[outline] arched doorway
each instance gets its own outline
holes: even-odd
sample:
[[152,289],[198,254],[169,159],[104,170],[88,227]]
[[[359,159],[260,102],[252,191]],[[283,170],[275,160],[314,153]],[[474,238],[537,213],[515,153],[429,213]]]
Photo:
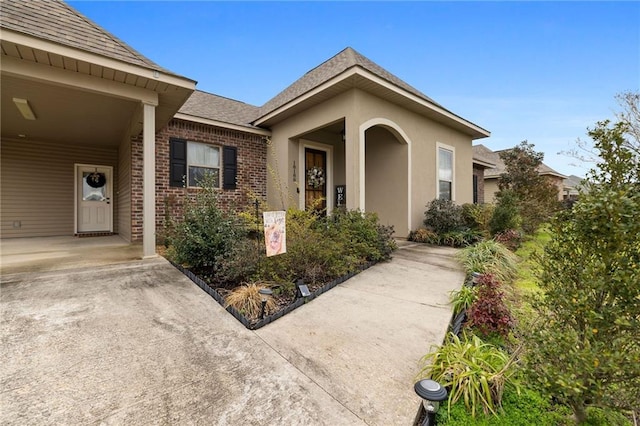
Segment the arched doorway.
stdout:
[[410,143],[400,132],[398,127],[386,120],[379,120],[378,124],[374,124],[364,130],[364,177],[365,211],[377,213],[382,224],[394,226],[395,236],[400,237],[406,237],[410,229],[410,221],[409,217],[410,207]]

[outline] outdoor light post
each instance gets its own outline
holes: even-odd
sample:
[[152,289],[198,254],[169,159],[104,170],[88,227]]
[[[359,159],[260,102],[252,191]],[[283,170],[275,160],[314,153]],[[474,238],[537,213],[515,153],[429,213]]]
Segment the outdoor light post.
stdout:
[[414,391],[423,399],[423,404],[426,414],[422,426],[432,426],[436,424],[436,414],[439,408],[439,403],[447,399],[447,392],[445,388],[436,381],[428,379],[423,379],[414,384]]
[[272,295],[273,293],[271,289],[267,288],[263,288],[258,291],[262,296],[261,303],[261,308],[260,319],[264,319],[265,311],[266,309],[267,297]]

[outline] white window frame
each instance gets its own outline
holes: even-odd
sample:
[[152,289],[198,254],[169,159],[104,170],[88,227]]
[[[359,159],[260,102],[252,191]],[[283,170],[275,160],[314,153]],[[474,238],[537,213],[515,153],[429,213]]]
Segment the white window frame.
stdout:
[[[223,152],[222,147],[217,145],[208,143],[195,141],[187,140],[186,153],[186,183],[188,188],[202,188],[199,186],[190,184],[190,166],[211,169],[218,169],[218,184],[216,188],[222,188],[222,179],[223,181],[222,171],[223,157],[222,159]],[[189,153],[189,144],[205,145],[211,148],[214,148],[218,150],[218,167],[212,167],[208,165],[193,163],[190,162]]]
[[436,176],[436,199],[440,199],[440,174],[439,176],[440,168],[440,149],[445,150],[451,152],[452,156],[452,169],[451,192],[451,201],[455,201],[456,199],[455,183],[456,179],[456,170],[455,166],[456,162],[455,147],[440,142],[436,142],[436,168],[435,172]]

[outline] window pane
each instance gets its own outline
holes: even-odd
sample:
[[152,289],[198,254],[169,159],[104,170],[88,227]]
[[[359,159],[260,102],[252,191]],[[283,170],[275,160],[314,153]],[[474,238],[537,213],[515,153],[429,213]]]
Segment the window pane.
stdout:
[[438,172],[440,180],[453,181],[453,152],[445,149],[439,148],[439,170]]
[[444,200],[451,200],[451,190],[452,186],[451,182],[447,181],[441,181],[443,180],[439,181],[439,199]]
[[219,167],[219,148],[200,143],[190,142],[188,144],[188,153],[187,155],[188,163],[193,165],[213,167]]
[[205,168],[206,167],[189,166],[189,173],[188,186],[193,187],[200,186],[200,183],[205,176],[205,174],[212,176],[212,183],[214,187],[220,187],[219,169]]
[[[91,181],[93,185],[89,185],[87,179],[91,179],[95,173],[91,172],[83,172],[83,176],[82,201],[106,201],[106,189],[105,180],[98,180],[98,179]],[[105,174],[99,174],[103,179]]]

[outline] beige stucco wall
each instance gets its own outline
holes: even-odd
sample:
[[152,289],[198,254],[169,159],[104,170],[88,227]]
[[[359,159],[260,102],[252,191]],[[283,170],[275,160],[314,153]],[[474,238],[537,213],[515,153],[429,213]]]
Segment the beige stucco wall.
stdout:
[[495,194],[499,191],[498,184],[498,178],[492,178],[490,179],[485,179],[484,184],[484,191],[485,203],[495,203],[496,199]]
[[[436,160],[437,144],[441,143],[452,147],[455,152],[455,175],[454,186],[455,202],[459,204],[472,202],[472,142],[469,136],[358,89],[352,89],[311,108],[307,109],[272,126],[272,145],[268,153],[268,163],[270,168],[277,170],[287,199],[292,200],[295,206],[298,198],[291,171],[293,158],[297,160],[299,153],[298,137],[306,133],[343,120],[346,126],[346,142],[344,146],[345,176],[344,182],[347,186],[347,207],[352,208],[365,208],[360,203],[360,181],[362,175],[368,185],[383,185],[381,178],[369,176],[373,170],[361,170],[358,166],[362,152],[360,144],[365,131],[371,126],[379,125],[388,129],[395,135],[406,140],[406,145],[399,144],[394,147],[407,153],[405,174],[411,169],[411,175],[407,178],[385,168],[377,167],[384,177],[403,180],[400,185],[410,185],[410,192],[406,197],[411,208],[404,226],[396,227],[397,236],[406,236],[409,230],[417,228],[422,222],[426,203],[436,198]],[[268,178],[268,197],[270,204],[278,204],[280,197],[276,178],[272,174]],[[377,198],[372,207],[392,204],[393,198],[389,196],[384,200]],[[395,211],[384,217],[384,220],[394,220]]]
[[408,144],[404,141],[399,141],[391,132],[380,126],[376,126],[366,131],[365,164],[365,210],[375,212],[379,215],[380,221],[385,225],[394,225],[399,236],[409,229],[408,220],[408,196],[407,183],[408,177],[407,173],[408,167]]
[[[21,237],[61,236],[74,234],[74,199],[75,185],[74,180],[75,164],[90,164],[110,166],[114,167],[114,180],[118,179],[117,162],[117,149],[90,146],[64,145],[28,140],[3,140],[0,168],[0,188],[1,198],[0,217],[2,218],[0,231],[3,238]],[[118,206],[114,205],[114,231],[118,232]]]

